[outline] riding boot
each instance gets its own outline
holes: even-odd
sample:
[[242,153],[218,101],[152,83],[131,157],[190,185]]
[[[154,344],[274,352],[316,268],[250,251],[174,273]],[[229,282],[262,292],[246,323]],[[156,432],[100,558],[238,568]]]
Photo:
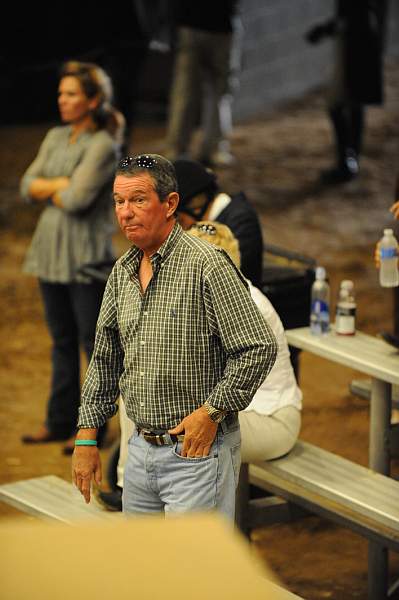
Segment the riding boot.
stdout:
[[348,109],[350,114],[350,145],[353,149],[358,157],[360,156],[362,150],[362,146],[364,125],[364,107],[360,104],[355,104]]
[[333,126],[335,138],[337,159],[337,166],[329,170],[323,172],[321,178],[323,183],[328,184],[335,184],[347,182],[351,180],[357,176],[359,171],[358,159],[357,154],[351,143],[351,130],[350,117],[347,106],[342,105],[333,107],[329,111],[329,115]]

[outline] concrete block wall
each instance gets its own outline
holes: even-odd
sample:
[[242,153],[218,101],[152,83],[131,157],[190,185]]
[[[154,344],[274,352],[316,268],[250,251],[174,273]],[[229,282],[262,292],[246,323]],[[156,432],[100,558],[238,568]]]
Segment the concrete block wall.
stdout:
[[[235,121],[251,118],[266,112],[280,103],[299,97],[311,89],[324,84],[328,80],[332,63],[332,43],[327,39],[317,45],[309,45],[304,38],[305,32],[316,23],[325,21],[334,14],[335,6],[334,0],[241,0],[240,5],[241,19],[244,30],[242,43],[241,70],[233,107]],[[388,12],[387,55],[399,55],[399,1],[391,0]]]

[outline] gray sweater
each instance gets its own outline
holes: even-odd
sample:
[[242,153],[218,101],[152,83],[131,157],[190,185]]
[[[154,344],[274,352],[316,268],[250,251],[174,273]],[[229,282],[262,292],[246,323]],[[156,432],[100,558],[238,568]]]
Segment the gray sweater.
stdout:
[[59,194],[62,199],[63,209],[48,203],[41,214],[23,266],[24,272],[32,274],[47,282],[68,283],[75,281],[86,282],[86,278],[76,272],[83,264],[112,258],[112,234],[115,228],[112,198],[112,186],[118,155],[118,148],[114,141],[106,131],[88,132],[82,133],[74,144],[69,143],[71,131],[70,125],[52,128],[47,134],[40,148],[37,156],[22,178],[19,190],[23,198],[29,199],[29,188],[33,179],[40,177],[49,178],[65,176],[70,178],[70,186]]

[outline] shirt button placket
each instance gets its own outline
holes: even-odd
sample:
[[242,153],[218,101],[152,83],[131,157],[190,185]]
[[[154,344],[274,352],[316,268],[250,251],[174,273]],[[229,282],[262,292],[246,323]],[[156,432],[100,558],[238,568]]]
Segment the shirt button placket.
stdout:
[[[145,307],[146,303],[145,299],[143,299],[142,304],[142,313],[144,317],[148,317],[148,311]],[[144,384],[144,381],[145,371],[141,370],[140,371],[139,373],[141,382]],[[144,339],[141,339],[139,343],[140,347],[141,348],[145,348],[144,347],[146,343]],[[145,407],[145,403],[142,399],[140,402],[140,407],[143,408]],[[144,328],[146,324],[146,321],[144,321]]]

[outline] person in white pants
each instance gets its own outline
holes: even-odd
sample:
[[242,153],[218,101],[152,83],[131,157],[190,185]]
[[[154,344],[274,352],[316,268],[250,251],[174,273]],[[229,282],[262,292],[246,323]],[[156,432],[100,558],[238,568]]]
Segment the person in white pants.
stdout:
[[[275,364],[269,374],[255,394],[251,402],[247,408],[239,413],[239,418],[241,433],[241,454],[242,462],[254,462],[274,459],[285,454],[291,450],[298,437],[301,424],[302,393],[297,384],[291,363],[289,350],[283,326],[277,313],[270,302],[264,294],[247,280],[251,296],[275,335],[278,345],[278,352]],[[240,256],[238,242],[231,231],[227,226],[220,223],[208,221],[199,221],[187,232],[194,236],[199,237],[223,249],[238,268],[240,265]]]
[[[283,326],[277,313],[265,295],[247,280],[251,296],[274,333],[278,344],[278,352],[276,361],[271,371],[258,390],[249,406],[238,414],[241,432],[241,460],[245,463],[249,463],[274,459],[288,453],[297,441],[301,425],[302,393],[297,384],[291,363],[289,350]],[[187,233],[205,240],[223,249],[238,268],[240,265],[240,256],[238,242],[228,227],[220,223],[211,221],[198,221]],[[127,456],[128,441],[134,430],[134,424],[126,415],[123,402],[120,398],[119,407],[121,434],[119,459],[117,469],[117,486],[121,489],[114,492],[99,492],[99,498],[108,508],[121,509],[121,494],[125,464]]]

